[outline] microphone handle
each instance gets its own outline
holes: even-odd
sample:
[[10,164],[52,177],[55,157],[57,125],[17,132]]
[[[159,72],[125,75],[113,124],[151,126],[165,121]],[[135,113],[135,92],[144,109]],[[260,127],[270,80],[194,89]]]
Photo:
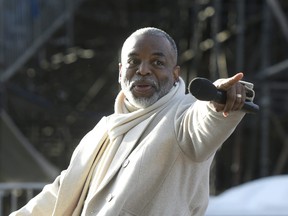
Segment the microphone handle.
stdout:
[[[243,112],[254,114],[258,112],[259,110],[259,106],[250,101],[245,101],[243,107],[242,106],[242,111],[245,111]],[[214,99],[212,100],[217,103],[224,104],[226,103],[227,96],[226,95],[226,91],[220,90],[218,89]]]
[[249,101],[245,101],[244,106],[243,104],[242,110],[247,113],[255,114],[259,111],[259,107],[258,105],[254,103]]

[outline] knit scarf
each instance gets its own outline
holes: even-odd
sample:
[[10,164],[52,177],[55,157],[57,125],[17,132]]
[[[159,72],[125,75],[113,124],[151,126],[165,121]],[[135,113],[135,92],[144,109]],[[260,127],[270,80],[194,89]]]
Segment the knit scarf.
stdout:
[[[120,145],[124,135],[131,129],[147,119],[151,119],[161,110],[172,103],[172,98],[185,94],[185,82],[180,78],[178,83],[164,96],[152,105],[144,109],[138,109],[134,112],[130,112],[125,105],[125,96],[122,90],[117,95],[114,108],[115,113],[103,119],[96,125],[95,129],[88,133],[82,140],[74,152],[70,164],[62,181],[60,186],[57,200],[55,206],[53,215],[71,215],[76,216],[80,215],[85,201],[89,195],[95,195],[102,187],[103,180],[110,181],[105,178],[114,157]],[[96,128],[102,129],[100,134]],[[102,127],[105,127],[104,131]]]

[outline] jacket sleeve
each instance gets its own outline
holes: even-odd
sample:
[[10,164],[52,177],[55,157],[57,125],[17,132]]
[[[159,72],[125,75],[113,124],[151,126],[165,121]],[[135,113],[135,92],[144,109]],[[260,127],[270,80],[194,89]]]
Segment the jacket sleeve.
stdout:
[[[49,216],[53,215],[54,210],[59,197],[59,192],[61,192],[61,186],[63,189],[63,181],[67,180],[67,176],[69,172],[69,170],[74,169],[74,164],[77,163],[77,156],[81,155],[82,158],[87,159],[91,151],[90,150],[89,145],[94,147],[94,142],[95,140],[94,135],[99,132],[98,129],[103,127],[104,123],[106,122],[106,118],[104,116],[101,121],[89,132],[84,136],[74,151],[71,158],[70,163],[67,169],[61,172],[61,174],[55,179],[53,183],[46,185],[40,193],[32,199],[23,207],[17,211],[10,214],[10,216]],[[83,153],[83,149],[87,149],[85,154]],[[87,162],[83,162],[85,167]]]
[[[184,153],[189,155],[193,160],[197,161],[201,161],[206,160],[216,152],[217,150],[223,143],[233,132],[239,123],[242,119],[244,117],[245,113],[241,111],[231,112],[228,117],[224,117],[221,112],[216,112],[209,107],[209,102],[203,101],[196,101],[194,97],[190,95],[190,105],[184,104],[181,115],[177,116],[175,120],[175,125],[177,137],[180,147]],[[255,96],[255,93],[253,89],[254,85],[251,83],[243,81],[240,81],[241,84],[245,86],[246,92],[246,100],[250,101],[252,102]],[[194,102],[191,106],[191,101],[195,101]]]
[[16,211],[11,213],[10,216],[51,216],[53,212],[54,206],[57,198],[57,194],[58,192],[61,179],[65,174],[65,171],[61,171],[63,172],[55,179],[53,183],[46,185],[40,193],[32,199],[23,207]]
[[[54,208],[58,197],[59,190],[61,183],[65,177],[66,173],[66,170],[63,170],[59,176],[55,178],[54,182],[45,186],[41,192],[33,198],[24,206],[18,210],[14,212],[13,212],[8,216],[49,216],[53,215]],[[81,145],[81,143],[80,143],[73,152],[70,163],[71,164]]]
[[[25,206],[16,211],[11,213],[9,216],[49,216],[53,215],[53,213],[57,199],[58,199],[59,190],[62,182],[65,177],[67,170],[65,170],[61,172],[61,173],[54,181],[53,183],[46,185],[40,193],[29,201]],[[82,142],[89,133],[81,140],[81,141],[74,151],[71,157],[70,166],[75,157],[83,146],[85,145],[85,142]]]
[[196,101],[193,105],[188,108],[176,121],[176,128],[177,139],[181,149],[187,155],[192,158],[193,161],[200,162],[206,160],[216,152],[217,150],[223,143],[232,133],[245,114],[244,112],[239,111],[235,112],[231,112],[228,117],[224,117],[221,112],[216,112],[208,106],[208,102],[200,101]]
[[[63,170],[59,176],[55,178],[54,182],[45,186],[41,192],[33,198],[24,206],[18,210],[14,212],[13,212],[8,216],[49,216],[53,215],[54,208],[57,200],[58,199],[58,195],[61,183],[65,177],[67,170]],[[81,146],[81,142],[73,152],[70,163],[70,165],[74,158],[77,153],[78,153]]]

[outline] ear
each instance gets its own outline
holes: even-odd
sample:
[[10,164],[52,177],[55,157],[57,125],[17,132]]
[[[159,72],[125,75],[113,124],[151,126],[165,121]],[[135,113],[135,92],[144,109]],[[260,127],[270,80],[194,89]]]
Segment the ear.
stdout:
[[118,64],[119,68],[119,73],[118,82],[121,83],[122,71],[122,64],[120,63]]
[[179,81],[179,78],[181,71],[180,65],[179,67],[178,65],[174,67],[173,73],[174,83],[175,83]]

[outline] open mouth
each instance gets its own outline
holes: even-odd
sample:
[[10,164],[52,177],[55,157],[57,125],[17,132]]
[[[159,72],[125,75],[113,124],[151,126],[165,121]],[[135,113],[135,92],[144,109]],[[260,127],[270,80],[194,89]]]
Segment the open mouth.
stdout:
[[144,92],[149,90],[153,87],[150,85],[136,85],[135,87],[134,85],[134,90],[141,92]]
[[134,82],[132,86],[132,90],[136,93],[137,93],[141,95],[147,95],[153,93],[155,90],[155,85],[152,83],[145,81],[146,82],[140,81],[142,82],[138,81],[135,81],[137,82]]

